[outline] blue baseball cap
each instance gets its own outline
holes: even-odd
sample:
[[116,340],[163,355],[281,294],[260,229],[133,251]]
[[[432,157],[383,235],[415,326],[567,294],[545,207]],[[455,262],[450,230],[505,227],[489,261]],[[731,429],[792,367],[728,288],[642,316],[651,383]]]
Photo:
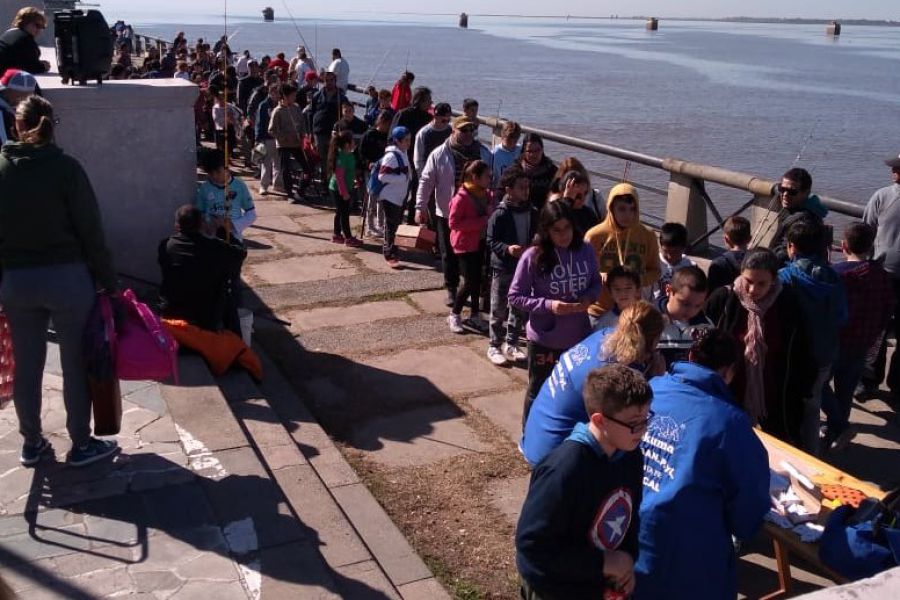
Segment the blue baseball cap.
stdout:
[[410,135],[409,129],[403,126],[396,126],[391,131],[391,139],[395,141],[399,141],[406,137],[406,136]]

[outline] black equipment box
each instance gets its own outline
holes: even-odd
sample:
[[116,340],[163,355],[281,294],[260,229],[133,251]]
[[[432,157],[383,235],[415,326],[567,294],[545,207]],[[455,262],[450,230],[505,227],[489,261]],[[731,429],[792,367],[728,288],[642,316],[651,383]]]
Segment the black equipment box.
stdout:
[[59,73],[64,83],[79,83],[84,86],[89,79],[94,80],[100,85],[111,69],[114,47],[113,35],[102,13],[96,10],[65,10],[54,13],[55,41]]

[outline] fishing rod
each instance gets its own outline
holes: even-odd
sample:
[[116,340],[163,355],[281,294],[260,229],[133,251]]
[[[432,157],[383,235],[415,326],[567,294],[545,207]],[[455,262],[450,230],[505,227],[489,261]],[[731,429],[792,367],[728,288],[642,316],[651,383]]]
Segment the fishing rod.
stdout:
[[374,82],[375,78],[385,63],[386,59],[391,51],[394,49],[395,45],[393,45],[387,49],[372,75],[363,89],[365,90],[367,88]]
[[[309,47],[292,13],[289,8],[286,0],[282,0],[283,5],[291,20],[293,25],[305,47]],[[314,68],[318,69],[316,57],[314,55],[313,64]]]
[[231,179],[229,153],[229,124],[230,112],[228,100],[228,91],[227,66],[229,55],[228,35],[227,0],[223,0],[223,4],[224,12],[223,16],[224,26],[224,33],[226,37],[226,43],[223,49],[225,55],[222,61],[222,71],[224,86],[224,153],[225,169],[228,174],[224,188],[224,219],[225,239],[226,243],[230,243],[232,230],[230,217],[231,211],[231,196],[229,188],[229,184]]

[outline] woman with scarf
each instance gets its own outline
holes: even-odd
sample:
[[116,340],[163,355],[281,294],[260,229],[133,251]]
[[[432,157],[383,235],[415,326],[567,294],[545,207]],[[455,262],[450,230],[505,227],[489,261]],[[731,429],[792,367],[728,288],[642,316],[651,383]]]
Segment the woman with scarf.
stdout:
[[[464,325],[480,332],[486,332],[488,328],[487,323],[478,312],[483,265],[486,252],[486,230],[488,219],[494,208],[490,190],[492,174],[491,168],[485,161],[477,160],[469,163],[464,169],[462,184],[450,202],[449,221],[451,247],[459,262],[463,283],[458,289],[451,312],[447,319],[451,331],[455,333],[464,333]],[[471,298],[471,317],[464,322],[461,318],[462,307]]]
[[529,199],[534,207],[539,210],[543,207],[547,199],[551,183],[556,173],[556,166],[544,153],[544,142],[540,135],[533,133],[528,133],[523,137],[521,157],[517,161],[529,179],[530,185]]
[[747,253],[741,265],[740,273],[733,283],[714,292],[707,302],[706,315],[720,328],[733,334],[741,342],[744,360],[739,362],[730,387],[754,425],[758,423],[764,431],[793,444],[799,444],[804,398],[808,396],[816,374],[800,308],[791,289],[780,282],[777,275],[781,263],[770,249],[756,248]]

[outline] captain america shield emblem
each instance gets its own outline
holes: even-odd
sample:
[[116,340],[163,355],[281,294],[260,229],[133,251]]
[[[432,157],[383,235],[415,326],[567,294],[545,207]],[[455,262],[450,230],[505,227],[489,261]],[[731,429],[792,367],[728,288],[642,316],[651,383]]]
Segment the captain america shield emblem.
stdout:
[[626,488],[618,488],[606,497],[600,505],[600,509],[593,522],[590,532],[591,541],[598,548],[602,550],[615,550],[622,542],[630,525],[632,517],[632,495]]

